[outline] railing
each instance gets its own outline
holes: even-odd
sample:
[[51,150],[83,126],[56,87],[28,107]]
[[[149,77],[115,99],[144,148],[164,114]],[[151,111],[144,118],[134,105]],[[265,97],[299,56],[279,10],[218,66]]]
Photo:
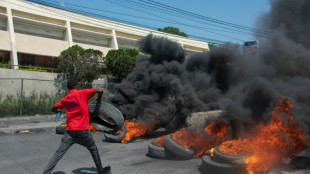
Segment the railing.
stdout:
[[49,68],[38,66],[34,66],[18,65],[4,64],[0,64],[0,68],[8,68],[9,66],[9,69],[15,69],[12,67],[17,67],[19,69],[23,68],[31,70],[33,69],[37,69],[46,70],[47,72],[58,73],[60,72],[60,70],[56,68]]
[[[67,86],[66,88],[67,82],[60,79],[50,80],[46,80],[23,78],[0,78],[0,117],[29,116],[40,115],[44,115],[55,114],[50,110],[56,103],[68,93]],[[97,84],[87,83],[80,83],[81,89],[96,87],[100,87],[105,90],[103,100],[114,94],[114,83]]]

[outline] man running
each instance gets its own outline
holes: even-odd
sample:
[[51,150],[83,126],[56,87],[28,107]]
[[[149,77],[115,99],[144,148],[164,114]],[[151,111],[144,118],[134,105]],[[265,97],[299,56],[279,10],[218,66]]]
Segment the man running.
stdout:
[[79,144],[85,147],[89,150],[91,154],[99,174],[110,174],[111,170],[110,166],[103,168],[100,157],[98,152],[97,147],[93,138],[89,131],[89,121],[88,100],[93,97],[95,93],[99,93],[98,94],[97,102],[101,100],[103,92],[103,89],[101,88],[88,89],[80,90],[77,79],[70,79],[67,84],[68,90],[69,88],[69,93],[55,105],[52,109],[53,112],[59,111],[64,108],[66,109],[67,123],[67,127],[58,149],[55,153],[52,158],[47,165],[42,174],[50,174],[58,162],[64,155],[69,148],[75,143]]

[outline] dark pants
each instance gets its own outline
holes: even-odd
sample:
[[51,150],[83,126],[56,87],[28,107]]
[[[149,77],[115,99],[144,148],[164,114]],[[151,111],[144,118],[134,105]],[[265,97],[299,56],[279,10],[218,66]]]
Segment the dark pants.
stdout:
[[99,173],[103,173],[103,170],[100,158],[95,142],[90,133],[88,129],[83,131],[65,131],[65,133],[61,141],[61,143],[58,149],[55,153],[52,158],[47,165],[43,172],[43,174],[50,174],[58,162],[64,155],[69,148],[75,143],[79,144],[87,148],[90,152],[97,168],[98,172]]

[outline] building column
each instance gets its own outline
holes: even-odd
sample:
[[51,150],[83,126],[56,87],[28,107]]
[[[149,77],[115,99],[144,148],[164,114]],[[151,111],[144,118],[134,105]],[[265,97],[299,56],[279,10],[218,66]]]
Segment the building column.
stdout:
[[71,29],[71,25],[69,20],[67,20],[66,23],[66,27],[65,40],[67,40],[69,45],[69,47],[73,46],[73,42]]
[[119,49],[117,39],[115,30],[112,30],[112,36],[111,43],[111,47],[115,49]]
[[8,7],[7,10],[7,15],[8,17],[7,22],[8,30],[10,34],[11,44],[11,51],[10,53],[11,65],[13,65],[13,69],[18,69],[18,60],[16,44],[14,29],[13,22],[12,12],[11,8]]

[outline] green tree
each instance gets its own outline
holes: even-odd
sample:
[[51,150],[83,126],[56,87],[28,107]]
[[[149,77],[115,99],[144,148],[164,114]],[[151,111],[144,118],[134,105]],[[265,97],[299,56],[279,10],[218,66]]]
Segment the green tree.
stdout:
[[215,44],[213,43],[208,43],[209,49],[216,47],[215,46]]
[[75,45],[61,52],[60,56],[57,59],[58,64],[57,67],[65,76],[67,78],[74,78],[81,82],[86,82],[90,83],[95,79],[97,78],[99,74],[101,74],[103,67],[103,54],[101,51],[92,49],[84,49],[77,45]]
[[178,28],[169,26],[167,27],[166,27],[162,29],[163,28],[159,28],[156,30],[163,32],[177,35],[185,37],[187,37],[189,36],[185,33],[180,31]]
[[105,58],[104,62],[108,71],[109,72],[115,77],[118,82],[119,82],[125,78],[129,73],[133,71],[134,67],[135,67],[136,57],[139,53],[139,51],[135,49],[119,49],[117,50],[110,50],[107,54]]

